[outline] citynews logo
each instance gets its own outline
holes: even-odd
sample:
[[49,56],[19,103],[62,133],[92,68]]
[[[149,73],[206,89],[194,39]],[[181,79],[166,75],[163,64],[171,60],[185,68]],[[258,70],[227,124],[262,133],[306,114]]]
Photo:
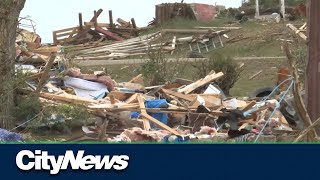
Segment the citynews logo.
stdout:
[[[65,155],[61,155],[56,158],[54,155],[48,155],[48,151],[35,150],[34,152],[27,150],[22,150],[17,154],[16,159],[16,165],[22,170],[26,171],[34,169],[37,170],[48,170],[53,175],[58,174],[62,170],[66,170],[70,164],[73,170],[88,170],[93,169],[99,170],[103,169],[108,170],[112,169],[119,170],[125,170],[128,166],[129,156],[125,155],[104,156],[96,155],[97,156],[90,155],[84,156],[85,151],[82,150],[78,151],[77,155],[75,156],[74,152],[70,150],[66,151]],[[24,161],[24,159],[27,158],[27,161]]]

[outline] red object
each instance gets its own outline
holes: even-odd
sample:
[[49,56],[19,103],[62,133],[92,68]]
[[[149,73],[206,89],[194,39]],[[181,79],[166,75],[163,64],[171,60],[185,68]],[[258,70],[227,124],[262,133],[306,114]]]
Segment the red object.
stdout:
[[295,10],[298,15],[301,16],[306,17],[307,16],[306,11],[307,11],[306,6],[302,3],[300,4],[297,6],[296,6]]
[[216,7],[212,5],[196,3],[189,4],[193,10],[196,17],[198,21],[209,22],[207,21],[212,21],[215,17],[216,13],[217,15]]
[[109,31],[99,27],[96,27],[95,29],[96,31],[105,35],[108,37],[118,41],[122,41],[125,40],[121,37]]

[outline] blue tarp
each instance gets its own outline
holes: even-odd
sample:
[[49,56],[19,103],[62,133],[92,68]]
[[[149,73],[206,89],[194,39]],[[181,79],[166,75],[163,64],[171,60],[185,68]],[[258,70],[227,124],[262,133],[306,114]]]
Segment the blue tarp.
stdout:
[[[170,106],[167,103],[166,99],[159,99],[157,100],[149,100],[145,101],[145,107],[148,108],[167,108]],[[165,113],[148,113],[148,114],[161,122],[165,124],[167,124],[168,120],[168,115]],[[141,114],[137,112],[136,112],[132,112],[131,114],[131,118],[136,118]],[[151,127],[154,128],[154,123],[150,122]]]
[[0,141],[11,142],[13,142],[22,141],[23,139],[21,135],[16,133],[12,132],[2,129],[0,129]]
[[[167,108],[170,106],[167,103],[166,99],[159,99],[157,100],[149,100],[145,101],[145,104],[146,108]],[[167,124],[168,120],[168,115],[165,113],[147,113],[150,115],[161,122],[165,124]],[[151,127],[152,127],[155,125],[152,123],[150,123]]]
[[[164,142],[176,142],[174,143],[183,142],[189,142],[190,138],[188,137],[182,138],[184,137],[179,136],[168,135],[164,137],[162,141]],[[171,141],[169,141],[169,138],[172,137],[173,136],[173,140],[172,138]]]

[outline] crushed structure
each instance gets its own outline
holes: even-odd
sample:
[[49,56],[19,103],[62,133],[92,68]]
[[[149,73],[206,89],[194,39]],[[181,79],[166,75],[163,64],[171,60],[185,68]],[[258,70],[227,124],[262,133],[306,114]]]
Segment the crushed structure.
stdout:
[[[83,135],[69,141],[97,141],[120,142],[191,142],[197,141],[220,142],[261,142],[268,141],[275,142],[284,137],[295,136],[298,132],[291,127],[296,123],[289,119],[284,110],[282,100],[287,95],[285,91],[278,97],[271,94],[263,98],[245,98],[225,97],[223,91],[214,83],[226,75],[222,72],[211,72],[205,77],[196,81],[177,79],[155,86],[145,86],[143,75],[139,74],[127,82],[116,82],[107,72],[99,71],[84,73],[79,69],[72,66],[72,62],[99,60],[109,60],[116,61],[121,58],[141,56],[153,52],[171,53],[182,44],[190,46],[190,51],[209,52],[209,48],[223,48],[227,41],[235,41],[228,37],[227,33],[234,30],[240,29],[240,27],[197,27],[193,29],[164,29],[158,32],[141,35],[141,32],[149,28],[138,28],[132,18],[130,22],[118,18],[115,25],[112,16],[112,11],[109,11],[109,23],[98,23],[98,18],[102,11],[100,8],[89,22],[83,22],[81,12],[79,16],[79,26],[55,31],[53,33],[54,44],[50,45],[42,45],[40,35],[20,29],[18,33],[16,51],[16,70],[30,75],[26,81],[28,87],[23,89],[24,94],[38,94],[42,106],[69,104],[82,106],[88,113],[100,118],[95,123],[82,127]],[[160,23],[172,18],[172,11],[192,17],[211,21],[215,14],[215,8],[194,4],[194,6],[183,4],[163,4],[157,6],[156,15],[156,22]],[[166,33],[174,34],[173,39],[167,42],[156,41]],[[289,27],[302,37],[305,25],[298,29],[288,23]],[[197,9],[203,13],[196,16],[188,13]],[[182,34],[192,34],[192,36],[176,37]],[[209,14],[201,8],[211,9]],[[260,70],[252,79],[259,75]],[[286,88],[292,88],[287,83]]]

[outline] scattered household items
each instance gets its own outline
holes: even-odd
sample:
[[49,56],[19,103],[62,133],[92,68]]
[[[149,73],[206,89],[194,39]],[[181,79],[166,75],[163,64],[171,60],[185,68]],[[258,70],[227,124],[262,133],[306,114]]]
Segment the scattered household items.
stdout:
[[[138,28],[133,18],[129,21],[119,18],[114,21],[112,11],[109,11],[109,23],[98,23],[98,18],[103,10],[99,9],[93,13],[93,17],[88,21],[83,21],[81,12],[79,15],[79,26],[53,31],[53,45],[41,45],[41,38],[38,34],[22,29],[18,29],[16,44],[16,72],[26,75],[25,86],[17,90],[23,98],[33,95],[42,107],[74,106],[81,107],[81,114],[89,113],[92,121],[86,124],[82,124],[77,127],[81,132],[79,137],[73,138],[68,141],[146,142],[164,142],[171,143],[194,142],[275,142],[297,134],[297,130],[301,130],[303,126],[297,113],[290,92],[293,82],[289,72],[283,68],[279,74],[283,75],[274,87],[261,88],[253,92],[250,97],[227,97],[216,82],[228,75],[222,72],[205,71],[205,77],[194,81],[183,79],[163,83],[152,86],[146,86],[143,75],[137,73],[131,80],[123,82],[117,82],[108,71],[94,71],[77,68],[77,63],[103,60],[110,64],[116,64],[119,59],[133,57],[141,60],[141,56],[147,55],[154,52],[165,53],[173,53],[183,46],[188,48],[190,58],[202,58],[204,54],[242,40],[252,38],[248,36],[239,35],[229,38],[228,33],[242,28],[238,26],[214,27],[196,27],[189,29],[164,29],[146,33],[141,33],[151,27]],[[166,22],[176,17],[181,17],[203,21],[212,21],[217,14],[217,7],[203,4],[169,3],[156,6],[156,17],[150,25],[158,25]],[[22,137],[18,134],[0,129],[0,141],[22,141]],[[41,126],[46,126],[73,121],[58,114],[50,114],[50,124],[41,122]],[[248,9],[234,14],[235,19],[241,22],[249,21],[252,11]],[[287,24],[291,30],[305,40],[306,23],[298,29],[292,24]],[[267,70],[256,69],[254,73],[248,80],[254,80]],[[18,124],[16,128],[24,128],[27,123],[31,123],[33,119],[28,117],[28,121]],[[281,17],[280,13],[272,12],[271,17],[279,22]],[[171,39],[162,41],[165,34],[173,35]],[[224,7],[219,7],[219,14],[223,11]]]

